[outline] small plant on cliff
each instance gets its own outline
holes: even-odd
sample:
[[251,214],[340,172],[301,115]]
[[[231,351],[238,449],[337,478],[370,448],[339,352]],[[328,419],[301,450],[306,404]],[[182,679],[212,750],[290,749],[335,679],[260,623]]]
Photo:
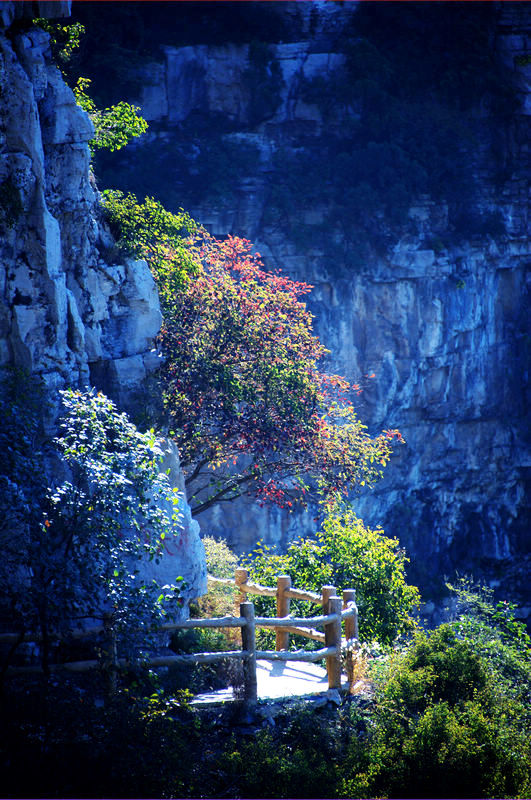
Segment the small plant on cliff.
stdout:
[[173,300],[187,284],[190,276],[196,274],[199,268],[190,245],[190,240],[196,238],[201,232],[201,227],[182,210],[177,214],[169,212],[154,198],[146,197],[141,205],[133,193],[126,194],[117,190],[105,190],[103,194],[103,208],[119,247],[132,257],[146,259],[157,280],[160,298],[164,308],[169,309]]
[[50,35],[50,43],[53,56],[67,82],[72,84],[77,104],[87,112],[93,123],[96,135],[89,143],[92,155],[97,149],[118,150],[125,146],[130,140],[143,134],[148,129],[148,122],[139,114],[140,108],[123,101],[104,109],[99,109],[87,92],[91,80],[83,76],[73,80],[69,66],[74,51],[78,49],[85,30],[84,26],[78,22],[69,25],[65,25],[41,18],[36,18],[32,22]]
[[245,494],[286,508],[338,492],[347,493],[361,485],[374,483],[389,459],[391,439],[401,436],[397,431],[386,431],[372,439],[358,418],[347,394],[360,388],[350,386],[342,377],[319,372],[318,363],[326,351],[312,331],[312,316],[299,298],[311,290],[308,284],[293,281],[277,272],[266,272],[258,254],[253,254],[251,242],[233,236],[221,241],[202,231],[199,240],[188,242],[189,257],[196,266],[197,274],[182,290],[175,291],[172,272],[166,268],[180,269],[166,261],[161,271],[151,262],[162,295],[164,321],[159,339],[164,358],[162,378],[165,403],[179,450],[193,512],[199,513],[217,502],[232,500]]
[[71,59],[74,52],[79,48],[82,36],[85,34],[85,26],[78,22],[66,25],[44,18],[35,18],[32,23],[49,34],[50,38],[50,43],[53,57],[59,65],[62,72],[64,73]]
[[98,149],[106,149],[112,152],[120,149],[126,145],[130,140],[143,134],[148,129],[148,122],[139,114],[140,108],[123,101],[104,109],[98,109],[94,101],[87,93],[87,89],[91,82],[88,78],[80,77],[73,89],[77,104],[87,112],[94,126],[95,135],[89,144],[92,153]]
[[[126,644],[135,644],[130,630],[141,624],[145,630],[179,602],[177,586],[160,587],[141,578],[141,562],[160,558],[166,537],[179,531],[178,495],[171,492],[166,475],[159,472],[160,453],[153,432],[140,433],[105,395],[68,390],[62,393],[63,411],[61,434],[45,459],[34,446],[39,434],[39,409],[29,409],[31,416],[25,418],[24,431],[18,427],[18,414],[28,403],[6,404],[12,411],[7,419],[16,438],[7,444],[9,458],[0,471],[0,481],[4,490],[0,507],[9,523],[0,529],[2,552],[2,607],[11,613],[10,629],[21,633],[40,632],[42,666],[47,669],[54,634],[65,633],[89,619],[101,620],[107,615]],[[65,479],[58,485],[47,486],[45,479],[47,460],[55,475],[63,473]],[[171,520],[160,501],[173,497],[175,512]],[[25,480],[33,490],[26,491]]]

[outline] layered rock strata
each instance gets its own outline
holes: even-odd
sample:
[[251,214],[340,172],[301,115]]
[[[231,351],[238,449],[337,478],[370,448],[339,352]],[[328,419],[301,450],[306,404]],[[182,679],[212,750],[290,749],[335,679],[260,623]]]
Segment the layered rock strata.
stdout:
[[[297,243],[267,216],[276,180],[275,153],[288,146],[294,154],[310,152],[327,129],[326,100],[310,103],[303,87],[314,77],[340,81],[344,60],[337,38],[343,20],[355,13],[348,3],[331,24],[317,6],[317,26],[311,36],[306,19],[299,41],[268,44],[265,85],[276,92],[276,102],[257,120],[253,116],[251,44],[171,46],[162,41],[161,60],[142,66],[143,86],[136,99],[154,125],[136,153],[182,152],[186,121],[208,118],[229,129],[223,139],[235,169],[251,147],[255,154],[251,169],[243,167],[235,189],[215,202],[211,192],[218,173],[206,181],[203,196],[192,180],[208,153],[209,137],[195,132],[191,185],[197,199],[186,208],[216,235],[231,232],[251,238],[268,263],[316,286],[309,301],[321,339],[332,350],[331,367],[357,380],[373,373],[360,400],[360,414],[373,432],[397,426],[407,439],[374,492],[354,501],[368,525],[383,524],[388,535],[398,536],[411,556],[410,574],[428,593],[457,571],[472,573],[525,604],[524,615],[531,613],[531,599],[526,579],[529,559],[529,268],[531,249],[529,234],[529,153],[530,15],[525,3],[499,3],[492,39],[493,57],[509,72],[518,97],[510,120],[500,125],[485,107],[477,107],[473,123],[479,144],[469,157],[474,164],[472,199],[466,209],[465,229],[472,233],[459,239],[452,234],[447,205],[426,195],[418,197],[385,251],[355,270],[331,269],[331,255],[318,241],[330,209],[323,206],[318,185],[301,218],[314,244]],[[245,506],[215,509],[202,523],[205,529],[226,537],[237,550],[247,550],[260,538],[275,544],[312,529],[312,515],[297,518],[272,510],[260,510]],[[133,148],[123,162],[132,189],[138,159]],[[472,232],[472,218],[493,222]],[[174,158],[176,180],[182,162]]]
[[[67,16],[69,3],[24,4],[0,3],[0,19],[5,28],[0,31],[0,369],[14,366],[41,377],[53,397],[56,390],[68,386],[82,388],[94,386],[111,396],[122,409],[139,411],[139,403],[146,403],[145,381],[159,364],[154,342],[162,317],[156,288],[146,262],[125,259],[116,253],[100,212],[98,192],[91,175],[88,142],[95,132],[88,116],[76,103],[73,93],[50,58],[49,36],[37,27],[17,32],[9,25],[29,14]],[[183,499],[184,531],[169,547],[157,574],[163,583],[181,575],[187,579],[187,597],[196,597],[206,590],[205,562],[198,523],[191,520],[189,507]],[[167,458],[174,485],[183,488],[177,452],[167,443]]]

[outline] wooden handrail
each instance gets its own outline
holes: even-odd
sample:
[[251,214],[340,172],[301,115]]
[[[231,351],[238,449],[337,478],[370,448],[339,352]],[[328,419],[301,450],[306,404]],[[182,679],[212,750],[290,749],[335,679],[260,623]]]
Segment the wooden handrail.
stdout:
[[337,647],[331,647],[333,646],[314,651],[306,651],[302,650],[294,651],[256,651],[257,658],[260,659],[275,661],[286,661],[290,660],[311,662],[321,660],[324,658],[338,655]]
[[220,618],[206,618],[202,619],[198,618],[194,618],[173,623],[164,623],[156,629],[167,632],[180,629],[203,628],[231,628],[241,627],[246,624],[244,617],[225,616]]
[[[234,578],[220,578],[209,575],[206,577],[210,582],[235,588],[246,593],[270,597],[277,597],[277,589],[273,587],[268,587],[248,581],[244,583],[237,584]],[[284,590],[284,595],[288,598],[301,600],[321,604],[321,595],[309,591],[292,588]]]
[[[357,609],[354,590],[344,590],[342,602],[333,586],[324,586],[321,595],[292,588],[288,576],[280,576],[276,588],[262,586],[249,581],[246,569],[238,568],[234,579],[208,577],[211,582],[236,588],[242,601],[236,609],[239,614],[207,619],[193,619],[164,623],[156,628],[156,632],[169,632],[181,629],[207,628],[240,628],[242,635],[242,650],[154,657],[145,661],[146,666],[168,666],[187,663],[204,664],[228,658],[239,659],[244,663],[245,699],[253,703],[257,698],[256,679],[256,658],[282,662],[291,660],[313,662],[326,658],[329,688],[341,688],[341,652],[346,652],[348,680],[351,686],[353,678],[353,654],[359,646]],[[246,600],[248,593],[277,598],[277,610],[289,612],[289,599],[298,599],[322,604],[324,613],[310,618],[302,618],[289,615],[273,617],[254,617],[254,605]],[[106,654],[102,670],[108,677],[108,686],[115,687],[116,669],[130,666],[128,660],[117,658],[115,633],[108,621],[106,626],[93,627],[82,631],[74,631],[69,635],[78,638],[106,632]],[[277,651],[256,650],[255,633],[255,627],[274,628],[277,632]],[[90,660],[50,665],[50,671],[84,672],[102,667],[102,661]],[[312,639],[326,646],[314,651],[288,651],[287,646],[289,633]],[[6,675],[42,672],[41,666],[9,667]],[[0,643],[20,640],[20,634],[4,633],[0,635]],[[40,641],[40,636],[25,635],[23,641]],[[345,620],[345,638],[341,634],[341,622]],[[316,630],[316,626],[324,628],[324,633]]]
[[333,614],[324,615],[308,618],[282,617],[283,618],[268,617],[256,617],[255,622],[257,626],[269,628],[297,626],[308,628],[314,626],[327,625],[333,623],[341,622],[341,613],[335,613]]
[[313,628],[309,628],[295,627],[290,626],[283,629],[288,633],[291,633],[300,636],[311,639],[324,644],[325,640],[325,636],[323,632],[318,631]]

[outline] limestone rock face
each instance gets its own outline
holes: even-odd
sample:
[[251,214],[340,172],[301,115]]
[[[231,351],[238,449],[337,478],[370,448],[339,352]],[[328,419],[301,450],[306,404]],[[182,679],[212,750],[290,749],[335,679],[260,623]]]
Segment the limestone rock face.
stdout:
[[30,20],[37,17],[52,19],[57,19],[71,16],[71,0],[36,0],[33,3],[28,0],[10,0],[4,1],[0,2],[0,28],[8,28],[15,20],[26,19]]
[[[51,391],[67,386],[86,388],[94,386],[112,397],[122,409],[130,410],[146,400],[145,381],[159,364],[154,342],[162,322],[157,290],[146,262],[109,258],[113,245],[98,206],[98,193],[90,174],[90,152],[87,144],[94,134],[92,121],[76,103],[73,94],[50,59],[48,34],[33,28],[27,32],[8,37],[0,32],[0,367],[17,366],[42,377]],[[162,561],[162,580],[167,571],[187,577],[188,597],[194,597],[206,590],[204,553],[197,524],[191,520],[189,508],[184,501],[184,531],[167,560],[171,567]],[[9,24],[23,3],[2,4],[2,23]],[[178,456],[168,446],[173,478],[179,480]],[[68,4],[45,3],[38,5],[63,7]]]
[[[39,371],[50,383],[64,382],[85,385],[95,382],[121,400],[157,365],[152,343],[160,327],[161,317],[155,285],[145,262],[109,263],[102,255],[106,233],[98,209],[97,191],[90,181],[88,140],[94,135],[92,123],[85,112],[75,103],[74,95],[47,57],[49,43],[47,34],[39,30],[18,36],[14,48],[5,37],[1,42],[2,107],[4,150],[0,158],[0,176],[3,202],[2,237],[3,294],[1,364],[14,362],[32,371]],[[102,376],[107,376],[108,385],[102,384]]]
[[[196,114],[228,124],[223,144],[235,147],[230,165],[221,150],[219,158],[225,168],[227,191],[214,199],[208,179],[203,194],[196,188],[186,209],[215,235],[234,233],[251,239],[268,264],[316,286],[308,300],[321,341],[332,351],[329,367],[357,381],[374,373],[359,400],[359,412],[372,433],[398,426],[407,442],[397,449],[384,479],[374,490],[355,499],[356,509],[369,525],[383,524],[388,535],[397,536],[411,557],[410,577],[429,591],[434,578],[469,572],[531,605],[524,564],[529,562],[529,302],[531,242],[529,236],[529,47],[530,15],[526,4],[499,4],[492,55],[510,71],[518,101],[503,125],[481,106],[474,110],[478,165],[473,174],[473,199],[466,203],[467,218],[500,219],[504,225],[481,230],[459,241],[452,236],[447,205],[424,194],[415,198],[400,227],[372,259],[353,268],[334,268],[334,250],[325,244],[327,212],[317,184],[300,214],[299,240],[287,235],[280,218],[274,225],[267,213],[280,176],[274,155],[290,147],[295,166],[299,155],[315,153],[329,125],[341,129],[340,113],[325,120],[326,96],[317,104],[304,89],[313,76],[341,81],[345,58],[336,35],[346,14],[355,27],[353,4],[286,4],[286,14],[297,13],[296,7],[313,6],[319,14],[312,34],[310,15],[301,26],[301,40],[269,44],[266,87],[276,99],[254,116],[248,76],[253,67],[252,45],[165,47],[163,63],[151,68],[165,78],[144,88],[142,97],[128,98],[144,106],[156,124],[149,150],[155,156],[182,143],[187,121]],[[259,538],[274,544],[312,530],[312,514],[299,517],[237,504],[218,508],[200,517],[204,531],[224,535],[238,551],[249,550]],[[193,177],[200,172],[202,155],[209,145],[208,133],[193,133]],[[135,151],[133,147],[122,161],[134,184]],[[255,153],[252,165],[236,171],[246,147]],[[333,26],[323,19],[323,6],[336,6]],[[496,140],[497,162],[487,154],[487,142]],[[333,245],[340,248],[346,240],[338,225]],[[357,103],[353,99],[348,119],[355,124]],[[386,228],[383,212],[377,212],[379,226]],[[257,91],[264,100],[265,90],[258,80]]]

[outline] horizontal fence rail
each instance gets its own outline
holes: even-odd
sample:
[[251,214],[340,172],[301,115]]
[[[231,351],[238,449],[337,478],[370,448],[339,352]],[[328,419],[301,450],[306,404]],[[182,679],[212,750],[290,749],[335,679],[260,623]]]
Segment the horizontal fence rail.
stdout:
[[[333,586],[323,586],[321,595],[291,587],[290,576],[278,576],[276,588],[262,586],[249,581],[246,569],[237,568],[234,579],[209,577],[209,584],[229,586],[237,591],[235,615],[204,619],[191,619],[159,625],[155,632],[170,632],[184,629],[239,628],[241,632],[242,648],[238,650],[206,653],[168,655],[148,658],[142,662],[145,666],[156,667],[191,664],[207,664],[229,658],[242,661],[244,673],[244,699],[253,702],[257,697],[256,660],[313,662],[326,659],[328,686],[335,689],[341,688],[342,656],[345,656],[348,683],[350,688],[353,682],[353,658],[358,646],[358,613],[353,589],[344,590],[341,600]],[[49,671],[55,673],[67,672],[78,673],[100,669],[107,675],[110,695],[116,688],[116,672],[130,665],[127,659],[117,657],[115,632],[108,623],[73,632],[69,636],[79,639],[103,633],[106,637],[105,658],[49,665]],[[255,617],[253,603],[246,599],[251,594],[276,598],[278,617]],[[290,599],[304,600],[321,605],[322,613],[312,617],[294,617],[289,614]],[[276,633],[276,650],[256,650],[256,631],[257,627],[274,629]],[[313,651],[288,650],[290,633],[314,640],[325,646]],[[33,642],[38,643],[43,639],[38,635],[3,633],[0,637],[0,643]],[[42,673],[41,666],[7,667],[6,675]],[[342,637],[342,624],[346,633]]]

